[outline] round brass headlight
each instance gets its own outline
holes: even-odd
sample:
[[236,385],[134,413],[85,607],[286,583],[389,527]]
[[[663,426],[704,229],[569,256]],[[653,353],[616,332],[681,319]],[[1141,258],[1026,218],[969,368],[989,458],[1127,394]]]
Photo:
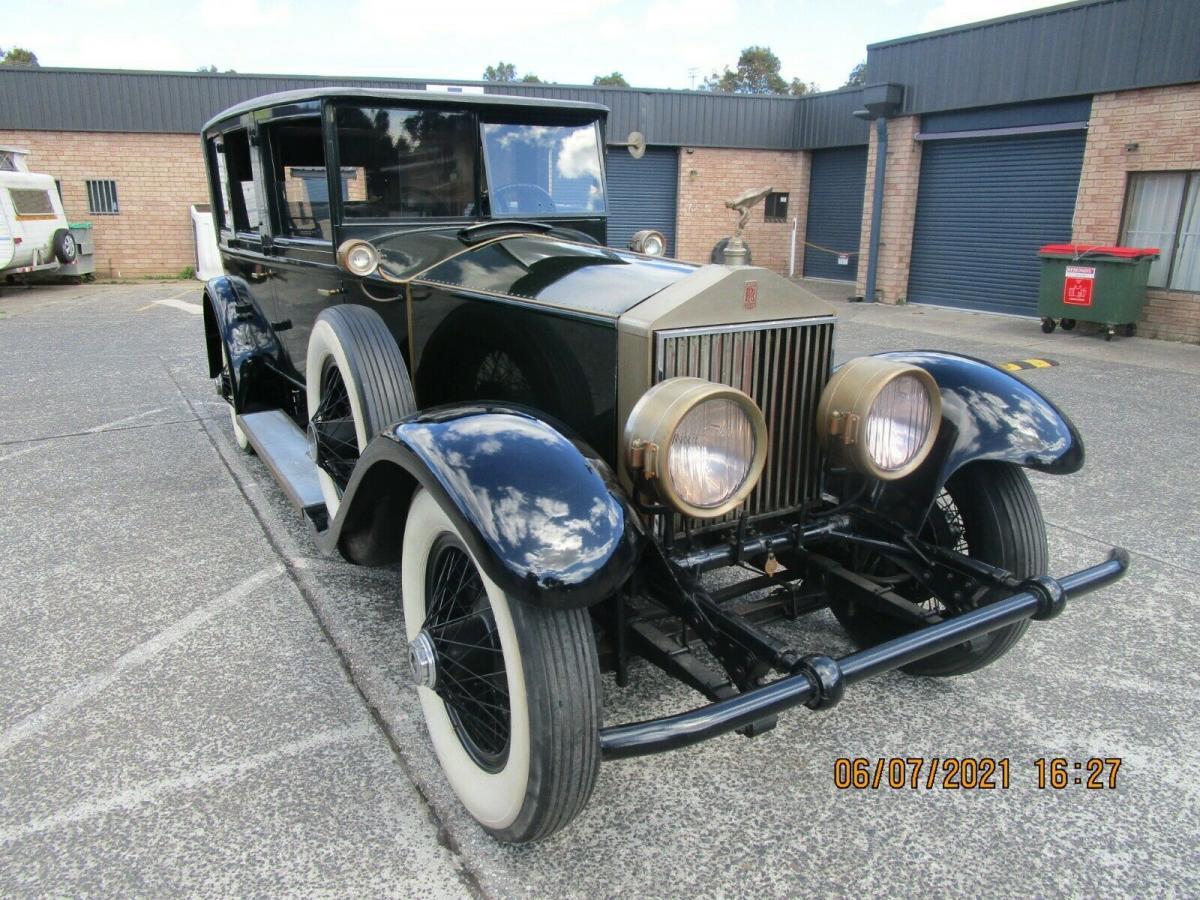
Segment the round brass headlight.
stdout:
[[936,383],[928,372],[915,366],[873,357],[861,357],[844,364],[833,374],[822,395],[817,412],[818,437],[835,463],[883,480],[894,480],[910,474],[925,460],[935,440],[941,420],[941,395]]
[[629,245],[630,250],[646,255],[660,257],[665,255],[667,244],[665,235],[657,230],[645,229],[636,232],[631,239]]
[[356,238],[345,240],[337,249],[337,261],[339,266],[353,275],[360,277],[368,276],[375,271],[379,264],[379,254],[375,247],[368,241]]
[[767,450],[767,434],[764,416],[748,395],[736,389],[697,378],[683,377],[664,380],[643,395],[630,414],[623,438],[629,470],[641,475],[662,502],[687,517],[714,518],[725,514],[744,501],[761,477]]

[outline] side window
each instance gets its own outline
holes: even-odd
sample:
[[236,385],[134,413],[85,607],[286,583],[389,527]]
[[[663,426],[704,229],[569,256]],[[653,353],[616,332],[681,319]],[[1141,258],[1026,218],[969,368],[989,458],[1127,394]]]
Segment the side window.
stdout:
[[239,129],[224,134],[224,178],[228,188],[228,196],[235,230],[239,232],[257,232],[262,221],[255,188],[249,140],[245,130]]
[[340,107],[337,112],[338,151],[343,180],[348,182],[342,214],[344,219],[390,218],[465,217],[475,215],[478,136],[473,115],[465,112],[369,107]]
[[271,147],[277,232],[281,235],[328,241],[332,241],[331,212],[324,148],[320,118],[307,119],[270,126],[267,133]]
[[9,191],[17,219],[45,219],[56,218],[48,191],[32,189],[20,189],[14,188]]
[[230,197],[229,177],[225,159],[225,149],[222,136],[208,140],[208,154],[212,187],[215,199],[214,213],[219,229],[232,229],[232,208]]

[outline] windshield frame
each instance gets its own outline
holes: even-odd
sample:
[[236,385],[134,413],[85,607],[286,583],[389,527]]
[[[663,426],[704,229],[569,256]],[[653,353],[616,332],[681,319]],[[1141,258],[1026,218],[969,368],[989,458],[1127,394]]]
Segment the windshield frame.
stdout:
[[[483,114],[478,117],[479,144],[483,178],[480,187],[480,196],[487,201],[488,219],[495,220],[540,221],[545,220],[607,220],[609,207],[604,122],[603,117],[589,117],[585,119],[570,119],[560,116],[550,117],[500,116]],[[601,191],[604,201],[603,210],[590,212],[520,213],[499,213],[493,208],[491,200],[492,186],[491,161],[484,129],[489,125],[498,126],[513,126],[578,128],[590,125],[594,131],[599,165]]]

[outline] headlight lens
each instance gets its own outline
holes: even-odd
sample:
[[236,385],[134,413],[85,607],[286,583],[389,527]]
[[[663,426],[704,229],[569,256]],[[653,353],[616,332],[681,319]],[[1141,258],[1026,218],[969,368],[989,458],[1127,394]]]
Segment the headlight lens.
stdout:
[[866,425],[866,444],[871,457],[880,468],[890,472],[901,470],[911,462],[923,446],[932,424],[933,405],[931,397],[924,384],[912,374],[903,374],[888,382],[872,404]]
[[364,277],[375,271],[379,264],[379,253],[370,242],[360,239],[349,239],[339,246],[337,254],[338,263],[344,269],[355,276]]
[[862,357],[846,363],[833,374],[822,395],[817,418],[818,435],[834,463],[886,481],[901,478],[915,470],[926,459],[936,437],[941,418],[941,396],[936,383],[928,372],[915,366],[879,357]]
[[755,438],[751,420],[741,406],[729,399],[719,398],[702,402],[690,410],[679,423],[668,449],[668,474],[677,495],[687,503],[707,509],[717,507],[728,501],[745,482],[755,456]]
[[629,247],[632,251],[651,256],[664,256],[666,249],[666,238],[661,232],[649,229],[637,231],[630,240]]
[[732,510],[750,494],[761,476],[767,451],[767,435],[764,417],[751,398],[739,390],[697,378],[683,377],[663,380],[643,395],[630,414],[624,440],[627,467],[664,504],[687,517],[714,518]]

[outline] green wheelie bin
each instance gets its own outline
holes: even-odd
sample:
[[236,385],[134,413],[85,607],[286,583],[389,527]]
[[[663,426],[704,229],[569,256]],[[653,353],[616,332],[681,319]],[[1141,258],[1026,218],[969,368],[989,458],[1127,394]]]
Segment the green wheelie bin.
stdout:
[[1071,330],[1079,320],[1103,325],[1105,340],[1111,340],[1119,326],[1126,336],[1132,336],[1142,312],[1150,267],[1159,254],[1159,249],[1067,244],[1050,244],[1042,247],[1039,252],[1042,263],[1038,308],[1044,333],[1051,333],[1059,323],[1064,330]]

